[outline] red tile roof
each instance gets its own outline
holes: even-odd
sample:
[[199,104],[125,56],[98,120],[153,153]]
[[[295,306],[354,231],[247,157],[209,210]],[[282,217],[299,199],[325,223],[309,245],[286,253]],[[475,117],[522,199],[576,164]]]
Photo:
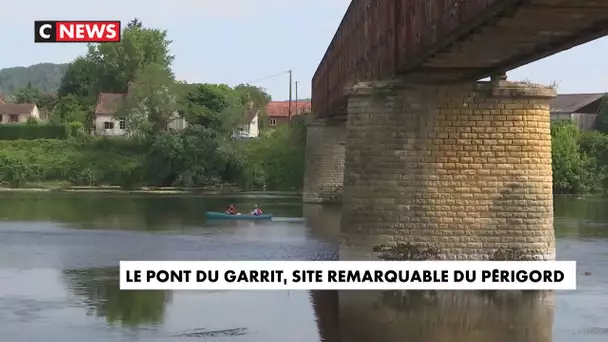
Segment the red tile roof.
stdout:
[[22,104],[0,104],[0,115],[10,115],[31,114],[34,109],[36,105],[34,104],[28,103],[24,103]]
[[111,115],[115,113],[118,109],[124,98],[125,94],[115,93],[100,93],[98,97],[97,105],[95,111],[95,115]]
[[[266,107],[266,114],[270,117],[289,117],[289,101],[271,101]],[[311,111],[311,101],[291,101],[291,110],[292,116],[309,112]],[[296,107],[298,112],[296,114]]]

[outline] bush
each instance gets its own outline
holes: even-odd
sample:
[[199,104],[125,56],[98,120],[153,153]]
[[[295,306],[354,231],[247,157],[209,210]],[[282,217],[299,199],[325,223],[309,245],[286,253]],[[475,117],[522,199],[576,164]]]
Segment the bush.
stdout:
[[215,131],[201,127],[194,127],[178,132],[167,132],[141,140],[130,139],[123,137],[102,137],[80,136],[82,125],[70,123],[61,128],[71,139],[0,140],[0,183],[21,186],[29,182],[66,181],[74,185],[117,185],[127,188],[142,186],[168,186],[201,187],[212,185],[235,184],[245,189],[298,190],[302,188],[304,165],[305,125],[297,125],[282,128],[261,138],[247,141],[227,141]]
[[67,135],[65,127],[60,125],[46,124],[29,122],[27,123],[23,123],[0,125],[0,140],[14,140],[25,139],[29,140],[36,139],[65,139]]
[[295,124],[291,126],[284,126],[257,139],[232,142],[240,151],[247,167],[244,171],[239,182],[240,186],[247,189],[284,190],[293,190],[297,191],[302,190],[304,174],[305,144],[306,128],[305,124]]
[[140,161],[141,157],[131,150],[114,148],[106,149],[98,145],[97,139],[87,140],[72,140],[39,139],[29,140],[0,141],[0,182],[19,187],[28,182],[55,181],[68,181],[75,185],[87,185],[118,184],[122,170]]

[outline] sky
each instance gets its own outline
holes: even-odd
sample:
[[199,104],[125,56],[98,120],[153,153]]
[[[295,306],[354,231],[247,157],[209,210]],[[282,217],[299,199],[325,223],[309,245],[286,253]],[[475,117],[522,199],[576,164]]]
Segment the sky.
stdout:
[[[265,88],[275,100],[288,99],[289,81],[287,70],[292,69],[294,81],[298,81],[298,98],[310,97],[311,79],[351,0],[107,0],[88,3],[76,0],[19,0],[0,5],[0,28],[4,47],[0,57],[0,68],[30,65],[43,62],[66,63],[85,52],[85,44],[33,44],[33,20],[121,20],[124,24],[137,16],[148,27],[166,29],[172,42],[171,49],[175,57],[173,69],[178,79],[190,82],[221,83],[232,85],[251,83]],[[605,61],[608,54],[608,38],[603,38],[508,72],[509,79],[545,84],[557,82],[559,93],[608,92],[608,75],[601,72],[608,69]]]

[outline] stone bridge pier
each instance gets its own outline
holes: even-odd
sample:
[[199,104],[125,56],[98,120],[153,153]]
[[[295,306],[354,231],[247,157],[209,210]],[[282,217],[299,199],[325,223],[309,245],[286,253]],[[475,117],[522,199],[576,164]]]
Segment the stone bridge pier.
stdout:
[[[440,249],[439,257],[449,259],[472,260],[490,256],[500,248],[517,250],[529,256],[547,260],[555,259],[555,239],[553,227],[551,146],[549,100],[556,95],[553,89],[537,85],[498,80],[492,81],[440,86],[413,85],[398,81],[382,82],[363,82],[353,87],[349,95],[341,226],[342,240],[340,259],[350,259],[344,252],[354,249],[368,253],[364,258],[372,257],[371,248],[376,244],[407,243]],[[306,188],[309,200],[338,195],[341,184],[342,127],[324,124],[309,127]]]
[[321,119],[309,123],[307,127],[306,140],[306,154],[303,199],[304,203],[338,202],[342,201],[342,195],[344,171],[345,141],[346,143],[346,122],[343,120],[325,120]]

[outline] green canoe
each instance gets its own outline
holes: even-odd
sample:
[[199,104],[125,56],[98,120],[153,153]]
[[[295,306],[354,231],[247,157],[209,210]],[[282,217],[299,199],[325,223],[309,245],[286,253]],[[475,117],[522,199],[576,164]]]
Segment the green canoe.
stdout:
[[234,215],[228,214],[221,212],[206,212],[206,219],[227,220],[272,220],[272,214],[255,215],[247,214]]

